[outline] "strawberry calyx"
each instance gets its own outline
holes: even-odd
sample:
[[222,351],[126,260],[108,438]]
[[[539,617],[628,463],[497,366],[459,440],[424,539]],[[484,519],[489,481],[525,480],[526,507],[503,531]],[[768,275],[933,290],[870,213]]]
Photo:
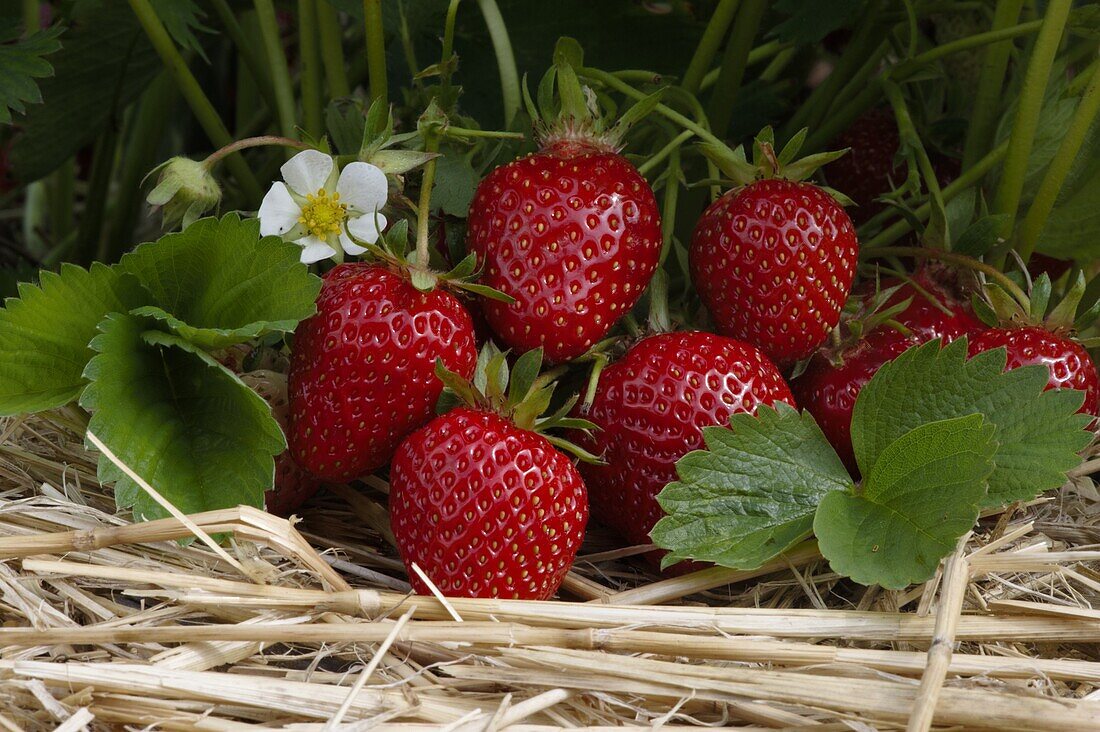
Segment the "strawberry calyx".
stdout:
[[[748,158],[742,145],[733,150],[708,142],[700,143],[700,151],[718,167],[732,187],[743,187],[759,180],[776,179],[795,181],[807,180],[823,166],[845,155],[850,149],[817,153],[800,159],[797,157],[808,133],[806,127],[800,130],[776,154],[774,132],[768,125],[755,137],[752,149],[752,161]],[[819,186],[845,206],[854,205],[848,197],[833,189],[823,186]]]
[[591,88],[582,84],[576,70],[583,67],[583,50],[575,38],[563,37],[557,41],[553,57],[553,64],[540,81],[535,98],[531,97],[525,78],[522,91],[525,105],[533,123],[540,150],[568,157],[589,152],[617,153],[621,148],[621,142],[629,128],[655,109],[664,91],[662,89],[636,102],[621,115],[616,116],[613,105],[608,104]]
[[[986,286],[981,294],[973,297],[974,309],[979,318],[988,325],[1002,328],[1041,327],[1053,333],[1076,340],[1075,335],[1095,323],[1100,316],[1100,301],[1095,302],[1084,312],[1078,313],[1079,307],[1086,291],[1087,283],[1083,272],[1078,272],[1072,284],[1059,301],[1052,306],[1053,287],[1049,275],[1044,272],[1030,282],[1027,301],[1023,302],[1010,296],[1001,288],[991,284]],[[1091,342],[1082,341],[1086,346],[1092,346]]]
[[[895,318],[907,310],[913,302],[913,296],[890,304],[894,295],[904,286],[901,284],[886,288],[879,288],[876,282],[876,290],[871,296],[857,295],[850,297],[845,306],[841,320],[831,333],[829,339],[817,352],[833,366],[838,368],[842,366],[847,358],[865,339],[868,334],[881,327],[888,327],[908,336],[910,331]],[[923,293],[933,300],[931,294]]]
[[512,422],[519,428],[539,434],[556,447],[586,462],[600,462],[599,458],[575,444],[548,432],[552,429],[572,429],[588,431],[597,427],[587,420],[569,416],[580,395],[574,395],[552,412],[547,413],[550,408],[556,384],[554,379],[558,374],[557,370],[540,373],[543,360],[542,349],[534,349],[519,356],[510,369],[508,363],[508,352],[502,351],[489,341],[481,350],[472,381],[446,368],[441,359],[436,361],[435,373],[445,386],[437,406],[437,414],[443,414],[462,404],[474,408],[492,412]]

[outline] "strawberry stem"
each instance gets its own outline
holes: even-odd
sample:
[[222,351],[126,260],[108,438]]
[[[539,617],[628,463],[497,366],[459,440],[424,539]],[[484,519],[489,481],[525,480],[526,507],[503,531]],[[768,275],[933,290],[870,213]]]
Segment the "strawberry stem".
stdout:
[[1010,278],[996,267],[965,255],[956,253],[922,247],[888,246],[874,248],[869,252],[869,256],[893,256],[928,258],[943,261],[983,273],[995,281],[1021,305],[1026,313],[1030,311],[1030,300],[1027,294]]
[[202,163],[210,171],[215,165],[228,155],[244,149],[265,146],[282,146],[300,150],[309,149],[310,145],[304,142],[281,136],[270,135],[247,138],[235,141],[222,147],[209,155]]
[[388,93],[385,48],[382,9],[381,0],[363,0],[363,4],[370,96],[372,100],[382,99],[388,101]]
[[[417,209],[417,218],[416,267],[422,270],[428,270],[430,265],[429,239],[431,194],[436,170],[436,158],[425,163]],[[425,146],[425,152],[435,153],[439,150],[440,135],[437,128],[429,127],[424,130]]]

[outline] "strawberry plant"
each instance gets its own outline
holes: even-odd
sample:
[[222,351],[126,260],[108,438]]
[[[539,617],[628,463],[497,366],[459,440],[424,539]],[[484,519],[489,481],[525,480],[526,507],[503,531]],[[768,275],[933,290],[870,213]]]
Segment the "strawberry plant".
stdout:
[[247,505],[288,516],[366,492],[355,512],[392,545],[378,564],[405,576],[415,592],[546,600],[561,590],[586,537],[614,554],[645,556],[636,573],[690,572],[707,563],[751,571],[792,550],[818,551],[845,582],[895,589],[926,581],[981,516],[1061,488],[1093,441],[1100,389],[1093,351],[1099,342],[1100,78],[1095,7],[1068,2],[866,2],[719,0],[692,3],[339,0],[253,3],[77,0],[0,9],[0,277],[0,417],[36,415],[85,438],[119,510],[138,520]]

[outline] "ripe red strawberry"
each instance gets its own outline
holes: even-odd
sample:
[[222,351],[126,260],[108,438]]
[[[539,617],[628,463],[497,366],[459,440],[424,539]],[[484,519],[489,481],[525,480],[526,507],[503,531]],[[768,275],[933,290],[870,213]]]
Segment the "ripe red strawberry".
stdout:
[[[832,142],[838,148],[849,148],[848,154],[828,164],[824,169],[829,185],[847,195],[857,206],[848,213],[856,224],[862,224],[886,208],[887,204],[877,199],[905,181],[907,174],[907,164],[897,160],[900,138],[894,114],[889,108],[875,108],[863,114]],[[943,187],[959,175],[959,161],[931,150],[929,156],[938,181]]]
[[859,244],[851,221],[839,203],[825,191],[809,183],[778,179],[764,179],[729,191],[708,208],[696,226],[690,250],[692,281],[721,333],[753,344],[782,366],[811,355],[836,325],[855,276]]
[[274,488],[265,493],[265,508],[269,513],[286,518],[293,514],[321,488],[322,481],[311,475],[297,464],[288,451],[276,457]]
[[728,424],[731,413],[756,411],[757,407],[781,401],[794,405],[794,398],[777,368],[756,348],[736,340],[704,332],[681,332],[652,335],[636,343],[622,358],[602,370],[591,406],[583,415],[599,428],[588,435],[578,434],[573,440],[589,451],[603,457],[605,464],[581,464],[581,471],[589,488],[593,515],[635,544],[650,544],[649,532],[664,514],[655,497],[669,483],[676,480],[675,462],[689,452],[703,447],[702,427]]
[[521,353],[541,346],[549,362],[563,362],[580,355],[605,336],[618,319],[634,307],[657,267],[662,243],[658,207],[650,186],[633,166],[611,148],[594,141],[555,140],[551,137],[539,152],[495,169],[478,187],[469,214],[468,248],[477,255],[483,269],[482,282],[515,298],[515,303],[485,302],[485,318],[503,343]]
[[1096,416],[1100,411],[1100,378],[1097,373],[1097,368],[1084,347],[1072,339],[1038,326],[1014,328],[994,328],[974,337],[969,344],[970,356],[1004,346],[1007,351],[1006,371],[1028,365],[1046,365],[1051,373],[1046,389],[1076,389],[1085,392],[1084,402],[1079,412]]
[[[939,338],[946,342],[985,330],[985,326],[973,315],[966,303],[954,297],[926,270],[921,270],[912,280],[925,291],[919,291],[911,284],[892,279],[880,282],[881,293],[890,293],[881,304],[875,301],[877,293],[872,292],[863,297],[861,314],[872,313],[876,308],[905,329],[907,333],[889,324],[876,324],[862,332],[862,337],[849,338],[838,345],[824,348],[812,357],[803,373],[791,382],[791,388],[803,408],[810,412],[847,467],[854,472],[857,468],[852,447],[850,429],[855,402],[861,390],[881,367],[899,356],[911,347]],[[845,322],[841,327],[851,331],[854,318]]]
[[473,372],[477,357],[471,316],[454,296],[441,289],[422,292],[413,287],[406,276],[383,265],[356,263],[339,265],[326,275],[314,316],[301,323],[296,331],[289,374],[290,416],[288,440],[293,458],[314,476],[334,480],[351,480],[385,465],[403,438],[432,418],[443,385],[434,374],[435,359],[440,358],[448,368],[467,376]]
[[[584,483],[573,462],[533,429],[536,415],[521,405],[495,404],[478,394],[475,407],[459,407],[431,421],[404,441],[395,455],[390,474],[390,512],[392,529],[415,591],[426,595],[429,590],[411,565],[415,563],[446,596],[548,599],[557,591],[582,542],[589,511]],[[532,384],[526,396],[538,399],[549,394]],[[504,363],[501,357],[485,371],[490,375]],[[469,384],[457,390],[471,394]]]

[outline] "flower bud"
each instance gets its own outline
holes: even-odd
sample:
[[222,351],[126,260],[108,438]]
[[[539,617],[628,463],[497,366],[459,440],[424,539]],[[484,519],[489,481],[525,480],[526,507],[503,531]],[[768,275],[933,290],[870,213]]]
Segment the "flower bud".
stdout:
[[181,224],[185,228],[219,203],[222,195],[220,187],[209,169],[201,162],[184,157],[173,157],[161,165],[158,183],[146,199],[150,205],[162,207],[164,228],[173,228]]

